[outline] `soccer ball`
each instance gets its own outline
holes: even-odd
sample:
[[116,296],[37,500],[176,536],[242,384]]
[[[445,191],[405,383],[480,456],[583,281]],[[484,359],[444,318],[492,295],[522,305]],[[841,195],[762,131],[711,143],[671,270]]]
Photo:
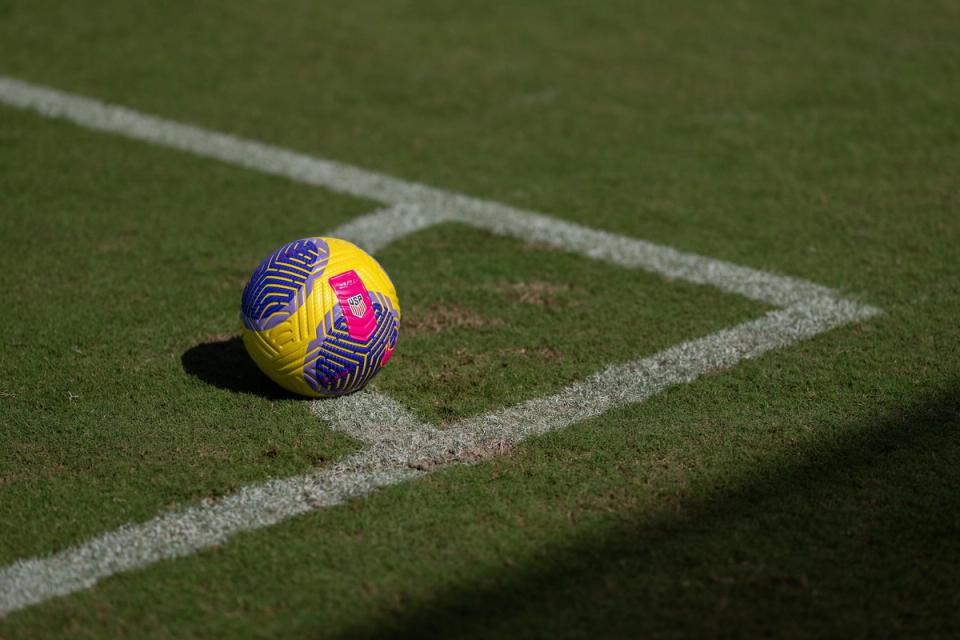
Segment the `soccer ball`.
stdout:
[[350,242],[330,237],[312,237],[289,242],[270,255],[255,269],[242,293],[241,313],[243,342],[249,354],[264,373],[287,390],[311,397],[339,396],[359,390],[369,382],[389,360],[397,346],[401,308],[394,286],[383,268],[368,254]]

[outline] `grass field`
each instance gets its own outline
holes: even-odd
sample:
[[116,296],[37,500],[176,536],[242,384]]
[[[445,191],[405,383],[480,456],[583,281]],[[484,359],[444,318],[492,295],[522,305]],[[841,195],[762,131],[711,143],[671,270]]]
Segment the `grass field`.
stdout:
[[[327,6],[301,0],[268,3],[0,2],[0,75],[516,207],[832,288],[884,312],[524,442],[474,465],[454,465],[341,504],[237,535],[212,548],[117,575],[0,618],[0,638],[367,637],[951,637],[960,632],[960,237],[960,6],[957,2],[737,3],[414,2]],[[252,367],[237,340],[240,291],[257,262],[282,242],[329,231],[383,204],[0,105],[0,281],[6,320],[0,346],[0,568],[65,549],[111,530],[272,479],[325,470],[364,445],[317,419],[306,401],[283,394]],[[560,390],[607,366],[647,356],[762,315],[771,308],[755,300],[459,224],[442,224],[404,237],[376,254],[397,285],[404,313],[399,351],[373,385],[439,428]]]

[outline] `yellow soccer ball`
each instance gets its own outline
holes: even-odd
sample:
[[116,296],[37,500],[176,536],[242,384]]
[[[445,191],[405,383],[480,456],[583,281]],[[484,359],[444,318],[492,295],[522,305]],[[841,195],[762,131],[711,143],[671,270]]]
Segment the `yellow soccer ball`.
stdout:
[[400,304],[394,286],[385,271],[373,257],[349,241],[326,237],[311,237],[290,242],[269,255],[254,271],[243,292],[241,306],[244,345],[260,369],[275,382],[289,391],[311,397],[339,396],[359,390],[369,382],[389,360],[397,346],[400,320]]

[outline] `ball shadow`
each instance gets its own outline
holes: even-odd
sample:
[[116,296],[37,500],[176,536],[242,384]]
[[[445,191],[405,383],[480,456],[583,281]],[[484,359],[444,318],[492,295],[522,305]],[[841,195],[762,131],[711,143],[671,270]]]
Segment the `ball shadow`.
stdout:
[[181,355],[181,362],[185,372],[213,386],[239,393],[251,394],[272,400],[305,399],[281,388],[260,371],[247,352],[239,335],[228,338],[203,342],[188,349]]

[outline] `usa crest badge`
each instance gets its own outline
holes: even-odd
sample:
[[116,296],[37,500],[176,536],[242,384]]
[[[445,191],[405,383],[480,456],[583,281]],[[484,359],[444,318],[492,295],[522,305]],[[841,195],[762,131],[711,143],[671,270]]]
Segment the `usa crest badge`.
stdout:
[[362,294],[357,294],[347,298],[348,305],[351,312],[355,317],[362,318],[366,312],[366,307]]

